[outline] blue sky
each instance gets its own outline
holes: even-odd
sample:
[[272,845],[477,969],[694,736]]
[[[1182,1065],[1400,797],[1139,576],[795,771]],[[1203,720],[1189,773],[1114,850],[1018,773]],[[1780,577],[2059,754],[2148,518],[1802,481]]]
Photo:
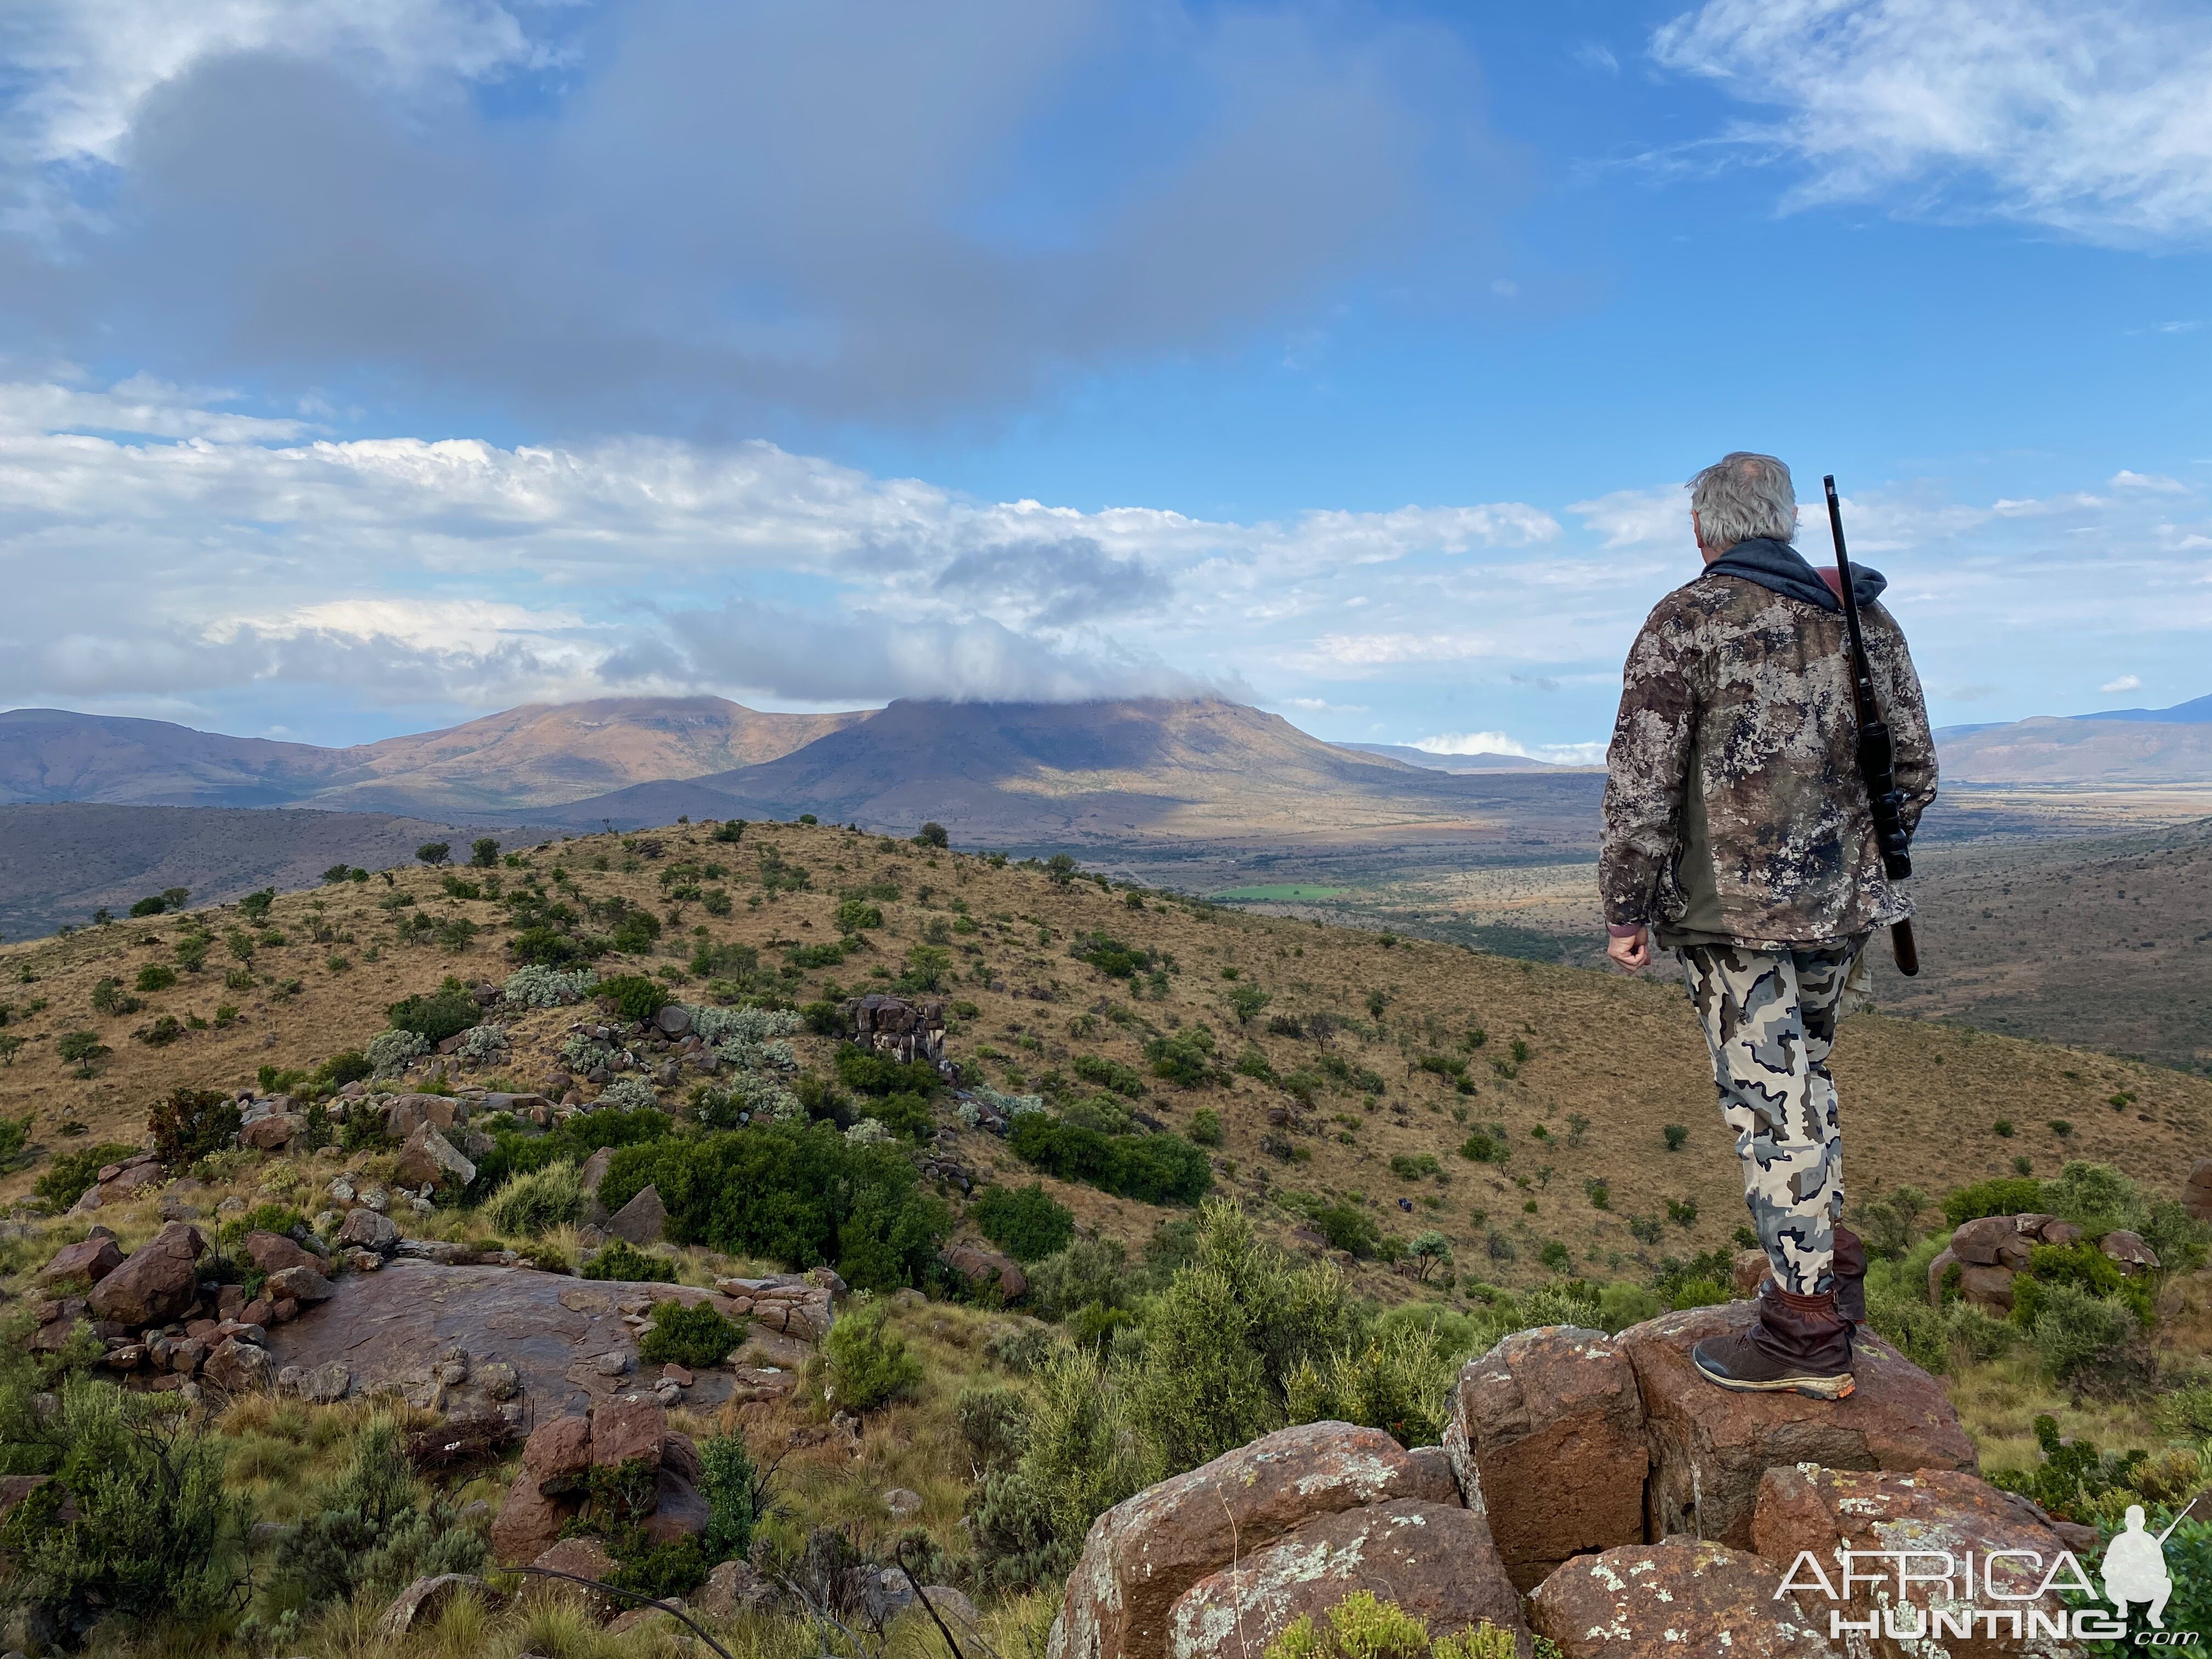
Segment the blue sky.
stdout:
[[11,8],[0,27],[0,706],[55,704],[330,743],[427,727],[526,700],[710,691],[771,708],[860,706],[900,696],[1060,697],[1224,690],[1328,737],[1587,757],[1608,728],[1621,652],[1649,605],[1693,571],[1679,480],[1733,447],[1780,453],[1814,503],[1822,471],[1840,476],[1862,556],[1887,569],[1940,723],[2177,702],[2210,690],[2212,13],[2151,0],[1751,0],[1509,8],[1024,0],[1022,4],[496,3],[495,0],[82,0]]

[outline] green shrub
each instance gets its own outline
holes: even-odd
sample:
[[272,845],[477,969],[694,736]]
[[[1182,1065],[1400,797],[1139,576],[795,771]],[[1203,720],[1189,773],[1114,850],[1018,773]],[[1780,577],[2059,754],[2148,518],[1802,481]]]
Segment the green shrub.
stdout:
[[2147,1279],[2130,1278],[2097,1247],[2084,1241],[2068,1246],[2036,1245],[2031,1249],[2027,1267],[2014,1277],[2013,1322],[2024,1328],[2033,1329],[2051,1285],[2065,1284],[2095,1297],[2117,1299],[2127,1306],[2139,1324],[2148,1328],[2154,1321],[2151,1281]]
[[1290,1422],[1345,1421],[1382,1429],[1406,1446],[1438,1443],[1449,1420],[1451,1398],[1459,1368],[1459,1355],[1442,1349],[1427,1334],[1413,1328],[1401,1328],[1373,1336],[1362,1346],[1308,1357],[1286,1382],[1286,1414]]
[[581,1220],[586,1205],[577,1165],[563,1158],[508,1177],[483,1205],[484,1218],[501,1232],[533,1238],[553,1227]]
[[592,995],[625,1022],[641,1022],[649,1019],[674,999],[665,985],[647,975],[625,974],[600,980],[592,988]]
[[154,1149],[165,1168],[174,1170],[193,1163],[234,1143],[241,1125],[241,1110],[229,1097],[217,1091],[179,1087],[153,1109],[148,1123]]
[[1215,1069],[1215,1036],[1209,1028],[1200,1022],[1175,1034],[1152,1038],[1145,1044],[1144,1052],[1155,1076],[1184,1087],[1196,1087],[1210,1080]]
[[750,1548],[755,1528],[768,1508],[767,1480],[750,1455],[741,1435],[717,1435],[701,1441],[698,1446],[702,1471],[697,1490],[708,1508],[709,1522],[702,1541],[707,1558],[713,1561],[744,1559]]
[[279,1545],[273,1570],[272,1601],[301,1611],[362,1593],[380,1601],[419,1577],[478,1571],[489,1557],[483,1534],[460,1522],[452,1504],[428,1498],[406,1458],[397,1426],[387,1419],[372,1422],[359,1436],[348,1462],[337,1479],[312,1494],[307,1517]]
[[2027,1470],[2003,1469],[1990,1472],[1986,1478],[1996,1487],[2030,1497],[2059,1519],[2086,1522],[2096,1520],[2101,1498],[2125,1488],[2148,1455],[2139,1449],[2123,1455],[2103,1453],[2087,1437],[2063,1438],[2055,1418],[2044,1413],[2035,1418],[2033,1426],[2042,1457],[2038,1465]]
[[1601,1328],[1612,1333],[1657,1316],[1667,1310],[1656,1293],[1645,1287],[1624,1281],[1607,1285],[1601,1291],[1598,1299]]
[[1403,1181],[1414,1181],[1439,1175],[1441,1167],[1432,1153],[1394,1154],[1389,1165],[1392,1174]]
[[884,926],[884,915],[879,908],[858,898],[848,898],[839,902],[834,913],[834,924],[842,934],[855,934],[864,930],[878,929]]
[[1308,1218],[1328,1240],[1332,1247],[1363,1258],[1374,1256],[1380,1244],[1380,1233],[1376,1223],[1364,1211],[1347,1202],[1340,1201],[1311,1210]]
[[2032,1177],[2000,1177],[1954,1189],[1946,1196],[1943,1207],[1947,1224],[1954,1228],[1970,1220],[1992,1216],[2041,1212],[2047,1208],[2044,1200],[2045,1183]]
[[175,970],[162,963],[147,963],[140,969],[135,980],[135,989],[140,993],[153,994],[173,988],[179,981]]
[[1146,1086],[1139,1074],[1129,1066],[1100,1055],[1082,1053],[1073,1059],[1070,1068],[1078,1078],[1130,1098],[1140,1098],[1146,1094]]
[[1143,1364],[1134,1382],[1132,1405],[1136,1420],[1158,1451],[1164,1473],[1181,1473],[1283,1425],[1289,1420],[1291,1379],[1310,1359],[1318,1364],[1349,1346],[1355,1318],[1344,1280],[1332,1266],[1298,1266],[1257,1237],[1250,1219],[1230,1204],[1215,1201],[1201,1211],[1197,1260],[1175,1275],[1146,1322]]
[[927,1097],[943,1088],[944,1083],[933,1065],[922,1060],[902,1063],[848,1043],[838,1048],[834,1064],[839,1082],[863,1095],[887,1097],[895,1093],[910,1093]]
[[2037,1354],[2056,1381],[2069,1384],[2093,1379],[2117,1384],[2142,1369],[2136,1355],[2142,1331],[2133,1310],[2118,1299],[2094,1296],[2071,1283],[2050,1284],[2043,1291],[2031,1330]]
[[[10,1571],[0,1583],[0,1604],[25,1616],[36,1640],[76,1648],[97,1620],[112,1619],[131,1632],[149,1632],[158,1619],[202,1626],[233,1606],[244,1569],[244,1507],[224,1492],[222,1448],[170,1400],[79,1377],[65,1382],[49,1411],[32,1411],[27,1395],[0,1407],[9,1426],[8,1457],[17,1471],[53,1477],[23,1497],[0,1526]],[[28,1382],[18,1370],[5,1385],[10,1394],[27,1391]]]
[[580,1270],[580,1276],[586,1279],[626,1282],[674,1282],[678,1277],[676,1264],[665,1258],[640,1249],[617,1237],[608,1241]]
[[990,1187],[970,1204],[969,1214],[986,1237],[1022,1263],[1031,1262],[1065,1249],[1073,1235],[1073,1213],[1046,1193],[1038,1182],[1022,1188]]
[[1176,1136],[1108,1135],[1032,1111],[1016,1115],[1007,1138],[1016,1153],[1038,1169],[1060,1179],[1085,1182],[1111,1194],[1154,1204],[1194,1203],[1212,1187],[1211,1170],[1204,1151]]
[[688,1306],[673,1299],[657,1302],[652,1310],[650,1328],[639,1338],[639,1359],[648,1364],[676,1364],[696,1370],[720,1364],[744,1339],[744,1331],[705,1303]]
[[50,1167],[34,1180],[33,1192],[52,1212],[59,1212],[71,1208],[84,1192],[96,1183],[99,1169],[135,1155],[141,1149],[124,1143],[101,1143],[56,1155]]
[[[515,1172],[541,1169],[562,1160],[579,1165],[600,1149],[642,1144],[668,1135],[674,1123],[667,1113],[651,1108],[604,1108],[568,1118],[542,1135],[525,1135],[510,1125],[493,1128],[494,1150],[477,1159],[477,1175],[469,1191],[480,1196],[495,1191]],[[350,1131],[355,1119],[349,1115],[347,1127]]]
[[1212,1107],[1200,1107],[1194,1112],[1186,1136],[1195,1145],[1218,1148],[1224,1142],[1224,1126],[1219,1114]]
[[11,1170],[21,1162],[34,1117],[33,1114],[27,1112],[21,1118],[0,1117],[0,1170]]
[[414,1032],[432,1046],[477,1024],[482,1013],[472,996],[465,990],[453,986],[434,993],[412,994],[386,1009],[392,1028]]
[[2082,1227],[2087,1238],[2096,1239],[2118,1228],[2141,1232],[2149,1220],[2149,1208],[2136,1182],[2108,1165],[2081,1160],[2067,1162],[2057,1177],[2043,1184],[2042,1206]]
[[740,1130],[652,1140],[617,1150],[599,1192],[603,1204],[614,1210],[648,1183],[655,1186],[669,1214],[671,1236],[680,1243],[705,1244],[728,1254],[769,1256],[796,1270],[829,1262],[858,1288],[886,1290],[923,1281],[952,1222],[946,1206],[924,1191],[910,1159],[891,1146],[850,1146],[833,1124],[776,1124]]
[[1431,1641],[1425,1623],[1390,1601],[1378,1600],[1371,1591],[1353,1592],[1328,1610],[1327,1629],[1317,1626],[1310,1615],[1303,1614],[1288,1625],[1266,1649],[1261,1659],[1420,1659],[1425,1653],[1431,1659],[1516,1659],[1520,1649],[1513,1632],[1481,1619],[1474,1627]]
[[1080,1310],[1094,1306],[1108,1312],[1129,1309],[1145,1286],[1146,1275],[1131,1273],[1123,1248],[1116,1241],[1077,1237],[1063,1249],[1027,1267],[1028,1305],[1039,1317],[1054,1321],[1071,1318]]
[[823,1343],[824,1402],[836,1409],[865,1412],[910,1393],[924,1375],[920,1361],[908,1354],[904,1341],[886,1330],[890,1305],[880,1301],[852,1305],[835,1322]]

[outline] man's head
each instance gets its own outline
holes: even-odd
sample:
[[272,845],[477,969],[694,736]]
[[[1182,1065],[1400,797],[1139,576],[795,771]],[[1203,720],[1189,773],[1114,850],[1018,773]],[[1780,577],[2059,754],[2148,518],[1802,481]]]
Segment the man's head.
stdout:
[[1737,451],[1701,471],[1690,481],[1693,526],[1698,544],[1710,562],[1743,540],[1763,538],[1786,544],[1795,540],[1797,505],[1788,466],[1772,456]]

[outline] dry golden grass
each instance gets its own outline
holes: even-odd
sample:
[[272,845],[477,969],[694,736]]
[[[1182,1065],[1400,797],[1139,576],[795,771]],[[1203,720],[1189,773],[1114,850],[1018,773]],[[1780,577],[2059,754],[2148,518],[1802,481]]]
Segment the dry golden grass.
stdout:
[[[1508,1283],[1537,1279],[1536,1249],[1557,1237],[1582,1273],[1632,1274],[1659,1255],[1723,1247],[1743,1218],[1735,1160],[1713,1103],[1708,1060],[1679,986],[1487,957],[1440,945],[1151,900],[1140,909],[1085,881],[1058,887],[1042,873],[827,828],[764,825],[730,847],[694,825],[659,831],[665,860],[641,860],[606,836],[556,844],[532,855],[539,872],[564,869],[582,894],[667,908],[654,875],[675,860],[724,863],[738,908],[720,920],[687,905],[666,939],[745,942],[775,961],[774,941],[830,941],[838,889],[888,879],[901,889],[867,954],[795,986],[800,1001],[821,994],[825,978],[864,989],[933,930],[955,954],[955,997],[975,1005],[951,1041],[993,1083],[1018,1089],[1090,1052],[1142,1069],[1146,1036],[1203,1020],[1218,1034],[1225,1060],[1253,1046],[1282,1074],[1317,1058],[1316,1044],[1239,1028],[1224,1000],[1234,985],[1256,985],[1273,999],[1267,1015],[1331,1012],[1358,1021],[1332,1048],[1387,1080],[1383,1096],[1323,1095],[1316,1103],[1321,1134],[1290,1138],[1304,1161],[1279,1163],[1260,1150],[1281,1092],[1249,1077],[1194,1091],[1155,1084],[1142,1107],[1179,1130],[1205,1105],[1224,1120],[1218,1183],[1255,1197],[1284,1187],[1360,1198],[1401,1234],[1435,1226],[1455,1241],[1462,1267]],[[7,1031],[30,1039],[0,1075],[0,1112],[32,1115],[33,1142],[49,1152],[94,1139],[139,1140],[148,1106],[173,1086],[248,1085],[260,1064],[303,1067],[374,1036],[389,1003],[453,975],[471,981],[507,972],[497,932],[459,952],[399,943],[378,899],[404,891],[433,916],[466,915],[489,929],[498,907],[446,897],[438,872],[413,867],[380,880],[279,896],[271,918],[289,943],[257,951],[251,991],[222,989],[222,934],[240,921],[232,908],[209,916],[218,939],[208,969],[119,1020],[91,1011],[94,983],[169,957],[179,922],[161,916],[0,950],[0,994],[16,1006]],[[1847,1023],[1837,1051],[1851,1184],[1859,1197],[1908,1181],[1930,1192],[2009,1171],[2019,1156],[2047,1175],[2074,1156],[2107,1160],[2164,1194],[2176,1192],[2212,1121],[2212,1083],[2094,1053],[1868,1015]],[[1175,959],[1164,998],[1139,997],[1067,955],[1072,937],[1097,929]],[[521,1018],[509,1063],[472,1081],[538,1085],[574,1012],[555,1008]],[[1137,1243],[1163,1212],[1047,1180],[1085,1226]],[[210,1018],[224,1000],[240,1006],[241,1021],[154,1049],[130,1035],[160,1012]],[[1514,1154],[1504,1167],[1468,1164],[1455,1152],[1470,1126],[1504,1123]],[[756,876],[763,847],[811,872],[814,891],[763,895]],[[58,1036],[92,1030],[114,1051],[88,1079],[54,1054]],[[969,1133],[958,1152],[981,1172],[1030,1179],[1001,1141]],[[1696,1204],[1696,1220],[1646,1247],[1630,1237],[1629,1218],[1660,1218],[1670,1200]],[[1470,1098],[1417,1066],[1431,1052],[1467,1059],[1478,1091]],[[283,1163],[266,1178],[303,1200],[325,1176]],[[1440,1162],[1442,1178],[1398,1179],[1391,1158],[1427,1153]],[[1517,1242],[1515,1261],[1493,1264],[1480,1249],[1488,1227]],[[1364,1288],[1398,1297],[1405,1281],[1369,1267]],[[0,1197],[23,1192],[44,1159],[0,1182]],[[1690,1130],[1682,1152],[1666,1152],[1661,1131],[1670,1121]],[[1493,1069],[1519,1042],[1528,1054],[1510,1078]],[[830,1045],[809,1037],[800,1046],[820,1065]],[[1592,1204],[1587,1182],[1608,1185],[1607,1208]],[[1470,1054],[1459,1045],[1474,1027],[1489,1040]],[[1365,1013],[1373,993],[1387,999],[1379,1023]],[[976,931],[955,933],[957,900]],[[605,968],[674,965],[663,956]],[[1992,1132],[1999,1117],[2019,1125],[2011,1139]],[[970,978],[980,963],[1005,989]],[[306,943],[319,925],[339,939]]]

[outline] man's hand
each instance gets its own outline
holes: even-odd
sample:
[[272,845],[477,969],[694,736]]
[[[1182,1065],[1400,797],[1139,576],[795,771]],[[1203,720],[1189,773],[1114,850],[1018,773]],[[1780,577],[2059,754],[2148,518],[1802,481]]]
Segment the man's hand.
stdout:
[[1634,933],[1626,936],[1609,935],[1607,942],[1607,955],[1612,961],[1626,971],[1639,974],[1651,961],[1648,928],[1638,927]]

